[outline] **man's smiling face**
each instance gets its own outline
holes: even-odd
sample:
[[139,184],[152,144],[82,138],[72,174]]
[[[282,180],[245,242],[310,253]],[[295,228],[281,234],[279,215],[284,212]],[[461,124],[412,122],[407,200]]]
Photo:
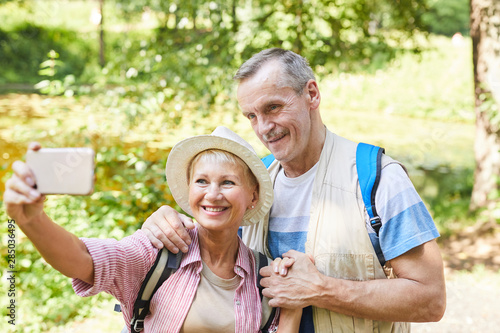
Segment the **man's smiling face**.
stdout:
[[238,88],[237,97],[240,106],[245,117],[250,120],[253,130],[262,142],[280,162],[284,163],[296,161],[301,158],[308,148],[311,127],[310,110],[307,91],[298,95],[292,87],[283,84],[282,70],[278,61],[271,61],[266,64],[253,76],[241,81]]

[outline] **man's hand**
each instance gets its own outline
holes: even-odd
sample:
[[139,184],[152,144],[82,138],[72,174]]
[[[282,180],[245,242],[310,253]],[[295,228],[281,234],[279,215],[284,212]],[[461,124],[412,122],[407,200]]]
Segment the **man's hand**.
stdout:
[[165,205],[161,207],[148,218],[146,220],[141,228],[151,242],[155,247],[160,249],[164,246],[170,251],[174,253],[178,253],[179,249],[185,253],[188,251],[188,247],[191,243],[191,238],[185,229],[193,229],[195,226],[192,219],[178,212],[170,206]]
[[[282,255],[284,258],[280,267],[278,264],[278,272],[275,271],[275,264],[263,268],[259,271],[263,277],[261,284],[264,288],[263,295],[270,298],[269,305],[274,307],[291,308],[302,308],[311,305],[311,300],[316,297],[323,282],[322,275],[315,266],[311,257],[297,251],[291,250]],[[282,269],[290,262],[294,265],[288,270],[288,274],[284,275]]]
[[[42,213],[45,196],[41,195],[39,191],[37,191],[35,186],[36,182],[35,176],[26,163],[19,161],[15,161],[12,166],[14,173],[12,177],[8,179],[5,185],[5,190],[3,198],[7,214],[19,224],[23,224],[29,222],[34,218]],[[41,148],[40,144],[32,141],[27,149],[36,151]]]
[[278,274],[282,276],[286,276],[288,273],[289,268],[294,264],[295,260],[294,258],[286,257],[282,259],[278,257],[271,264],[272,269],[275,274]]

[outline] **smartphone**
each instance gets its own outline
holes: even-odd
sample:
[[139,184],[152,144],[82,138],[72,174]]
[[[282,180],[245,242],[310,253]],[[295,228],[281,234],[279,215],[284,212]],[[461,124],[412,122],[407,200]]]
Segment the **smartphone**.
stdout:
[[39,192],[43,194],[89,195],[93,192],[94,182],[94,158],[95,154],[92,148],[43,148],[37,151],[28,150],[26,158],[26,163],[31,169],[35,176],[36,187]]

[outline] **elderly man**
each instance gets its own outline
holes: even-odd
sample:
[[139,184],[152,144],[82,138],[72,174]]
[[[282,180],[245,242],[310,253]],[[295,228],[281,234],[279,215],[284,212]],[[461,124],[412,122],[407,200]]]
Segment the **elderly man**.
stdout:
[[[261,224],[244,228],[242,238],[247,245],[272,257],[293,258],[293,265],[287,274],[276,274],[271,267],[262,269],[264,294],[271,298],[270,305],[288,308],[304,308],[300,332],[402,332],[409,331],[409,322],[439,321],[443,315],[445,307],[445,285],[441,255],[435,239],[439,236],[431,217],[400,164],[386,156],[382,161],[383,167],[375,201],[382,223],[379,235],[371,228],[361,197],[355,164],[356,144],[329,131],[323,123],[319,111],[321,95],[312,70],[305,59],[290,51],[274,48],[259,52],[242,65],[235,76],[239,83],[237,97],[244,116],[248,119],[257,136],[276,158],[268,168],[274,183],[275,200],[270,213]],[[193,223],[186,216],[176,213],[171,207],[163,206],[144,223],[143,229],[156,246],[165,246],[174,252],[185,251],[190,240],[184,227],[191,228]],[[274,267],[288,267],[284,262]]]

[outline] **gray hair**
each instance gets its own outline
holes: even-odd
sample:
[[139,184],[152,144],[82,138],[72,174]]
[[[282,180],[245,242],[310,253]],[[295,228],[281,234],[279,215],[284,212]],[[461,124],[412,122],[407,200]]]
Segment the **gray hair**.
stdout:
[[242,64],[232,79],[240,81],[251,77],[256,74],[263,65],[271,61],[275,60],[279,62],[283,71],[283,79],[278,83],[282,86],[291,86],[297,94],[301,95],[305,86],[310,79],[315,80],[314,74],[307,60],[303,57],[291,51],[278,48],[271,48],[262,51],[256,54]]

